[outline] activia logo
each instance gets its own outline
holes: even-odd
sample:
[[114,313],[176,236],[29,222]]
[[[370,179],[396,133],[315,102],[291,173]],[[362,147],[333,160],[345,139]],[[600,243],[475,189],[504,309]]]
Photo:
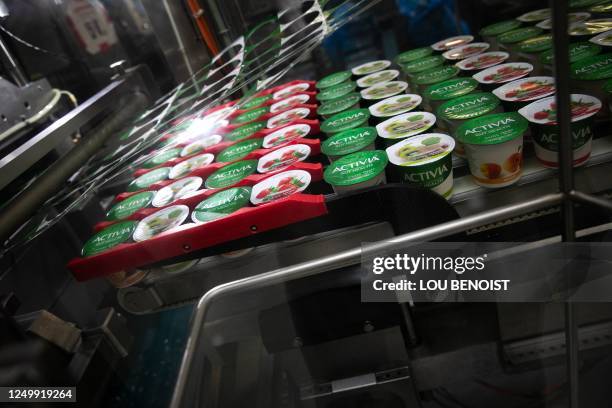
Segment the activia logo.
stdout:
[[341,147],[354,142],[365,138],[366,137],[370,136],[370,132],[368,131],[363,131],[356,134],[347,135],[347,136],[340,138],[336,140],[330,141],[329,146],[334,147]]
[[466,108],[472,107],[478,104],[479,104],[490,101],[488,100],[490,99],[486,96],[482,96],[482,97],[469,101],[464,102],[459,104],[452,105],[446,108],[445,112],[450,113],[457,112],[455,111],[460,111]]
[[101,234],[95,237],[92,242],[99,245],[108,243],[131,233],[132,225],[126,225],[118,229],[113,230],[109,232]]
[[495,129],[512,123],[516,122],[516,120],[512,118],[507,118],[505,119],[501,119],[496,122],[487,123],[487,124],[474,127],[465,131],[466,135],[470,134],[479,133],[483,132],[483,131]]
[[365,116],[365,112],[357,112],[344,117],[339,118],[334,120],[329,123],[332,126],[339,126],[351,121],[361,118]]
[[250,193],[248,196],[242,188],[238,194],[232,194],[224,198],[210,201],[201,206],[198,206],[198,209],[206,210],[226,205],[237,201],[246,199],[250,197]]
[[[582,143],[585,140],[592,137],[592,130],[590,126],[586,126],[572,132],[572,137],[574,141]],[[549,133],[547,134],[543,134],[540,136],[540,140],[547,143],[552,144],[558,144],[558,137],[557,133]],[[577,146],[573,146],[574,148]]]
[[431,90],[432,95],[433,94],[445,94],[449,92],[469,85],[469,81],[467,80],[463,80],[457,83],[444,86]]
[[443,165],[437,167],[433,170],[429,170],[422,172],[410,173],[406,173],[405,176],[409,181],[416,183],[420,183],[425,182],[436,179],[442,177],[449,172],[448,166],[445,164],[441,164]]
[[358,168],[370,165],[381,160],[378,156],[372,156],[363,160],[358,160],[341,165],[336,165],[332,171],[332,174],[335,174],[339,172],[345,172],[349,170]]
[[575,71],[576,74],[581,74],[593,72],[606,67],[612,63],[612,56],[608,57],[604,60],[593,63],[577,69]]
[[128,199],[127,199],[123,201],[116,207],[117,211],[121,211],[130,210],[134,208],[141,207],[142,205],[150,200],[150,196],[149,195],[145,195],[138,198],[132,200]]
[[224,172],[217,173],[215,177],[218,180],[224,180],[235,176],[236,175],[244,172],[245,173],[251,171],[251,166],[247,164],[245,164],[240,167],[224,171]]

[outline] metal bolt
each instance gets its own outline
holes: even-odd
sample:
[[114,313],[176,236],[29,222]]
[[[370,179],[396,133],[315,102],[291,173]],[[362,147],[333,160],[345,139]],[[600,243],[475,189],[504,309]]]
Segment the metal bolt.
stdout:
[[253,225],[250,227],[251,231],[257,231],[257,229],[258,229],[256,225]]
[[373,331],[374,329],[374,325],[369,321],[365,321],[364,324],[363,328],[364,332],[368,333]]
[[185,244],[184,243],[183,248],[185,251],[189,251],[191,250],[191,246],[189,244]]

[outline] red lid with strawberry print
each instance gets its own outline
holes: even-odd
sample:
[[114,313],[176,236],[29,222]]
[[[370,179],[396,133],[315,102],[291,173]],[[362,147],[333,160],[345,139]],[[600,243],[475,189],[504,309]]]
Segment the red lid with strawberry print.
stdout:
[[250,201],[255,205],[259,205],[287,197],[293,194],[304,191],[309,185],[311,181],[311,174],[302,170],[290,170],[282,172],[268,178],[253,186]]
[[537,77],[529,77],[517,80],[506,84],[493,90],[493,94],[502,100],[512,102],[521,102],[532,101],[549,96],[555,93],[555,82],[553,77],[547,76],[539,76]]
[[432,49],[439,52],[444,51],[464,45],[473,41],[474,37],[470,35],[459,35],[461,36],[456,36],[445,39],[435,43],[431,47]]
[[285,98],[293,94],[307,91],[310,87],[309,83],[304,82],[285,87],[279,90],[273,94],[273,99],[277,100]]
[[260,173],[266,173],[280,171],[298,162],[303,161],[309,157],[311,150],[309,146],[302,144],[296,144],[283,147],[273,151],[261,157],[258,162],[257,171]]
[[473,78],[479,82],[485,84],[499,84],[508,82],[527,76],[534,68],[532,64],[521,62],[514,63],[508,63],[499,65],[492,67],[473,75]]
[[[555,96],[551,96],[534,102],[519,110],[520,114],[532,123],[544,125],[556,125],[556,107]],[[572,122],[576,122],[593,116],[602,108],[602,104],[600,100],[590,95],[576,94],[571,94],[571,101]]]
[[448,60],[460,60],[480,54],[484,52],[490,48],[490,44],[483,42],[479,42],[477,43],[472,43],[461,46],[447,51],[442,54],[443,57]]
[[270,113],[276,113],[288,109],[293,106],[301,104],[304,104],[308,102],[310,98],[310,96],[306,94],[297,94],[289,97],[273,104],[270,107]]
[[308,136],[311,130],[310,126],[306,124],[297,124],[284,127],[278,130],[271,133],[264,138],[262,147],[267,149],[268,148],[278,147],[294,141],[294,140]]
[[485,69],[496,65],[501,63],[505,61],[509,58],[509,54],[507,52],[499,51],[493,51],[484,53],[471,57],[465,59],[457,63],[456,66],[460,69],[466,71],[475,71]]

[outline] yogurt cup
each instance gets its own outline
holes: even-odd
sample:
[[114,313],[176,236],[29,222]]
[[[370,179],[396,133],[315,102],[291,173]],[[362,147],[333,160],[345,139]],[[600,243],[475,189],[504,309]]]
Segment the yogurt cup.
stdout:
[[238,183],[248,176],[255,173],[257,168],[257,160],[243,160],[225,166],[212,173],[207,179],[204,186],[208,189],[217,189],[230,187]]
[[513,81],[524,77],[530,74],[533,70],[533,65],[521,62],[516,62],[512,63],[507,63],[495,66],[479,72],[473,76],[481,85],[484,88],[488,90],[493,89],[505,83]]
[[437,52],[442,52],[470,43],[474,40],[474,37],[470,35],[460,35],[458,36],[454,36],[437,42],[431,45],[432,49]]
[[296,105],[305,104],[310,100],[310,96],[305,94],[296,94],[284,99],[279,101],[271,105],[270,106],[270,113],[274,114],[284,110],[286,110]]
[[441,82],[430,86],[426,88],[423,96],[432,111],[436,111],[443,102],[468,94],[475,91],[479,84],[475,79],[471,78],[460,77]]
[[166,149],[158,153],[150,159],[144,162],[141,166],[143,168],[151,168],[156,167],[162,164],[179,156],[182,149],[180,148],[172,148],[170,149]]
[[408,77],[408,78],[412,83],[412,78],[417,74],[421,72],[426,71],[430,69],[438,67],[444,64],[445,60],[441,55],[431,55],[422,58],[405,63],[401,65],[402,70]]
[[470,119],[474,119],[488,114],[501,112],[501,103],[499,99],[491,93],[485,92],[473,93],[458,97],[444,103],[438,108],[437,113],[438,118],[444,121],[450,133],[455,139],[455,154],[461,157],[465,157],[463,145],[458,141],[456,136],[458,127]]
[[252,152],[262,147],[263,139],[261,138],[257,138],[253,139],[249,139],[238,142],[229,146],[220,152],[217,156],[216,161],[219,162],[226,163],[231,162],[242,159],[247,156]]
[[517,20],[506,20],[500,22],[489,25],[481,29],[479,33],[483,40],[491,45],[490,51],[497,51],[499,47],[496,37],[506,32],[511,31],[520,27],[522,23]]
[[156,192],[152,202],[152,207],[163,207],[189,195],[190,194],[198,190],[203,184],[203,180],[199,177],[185,177],[174,182],[162,188]]
[[162,167],[150,171],[135,179],[127,186],[127,191],[132,192],[144,189],[160,181],[167,180],[172,167]]
[[186,157],[198,153],[202,152],[204,150],[221,142],[224,139],[219,135],[212,135],[192,142],[186,146],[181,150],[180,157]]
[[324,141],[321,145],[321,151],[329,158],[330,162],[337,160],[341,157],[350,154],[361,151],[370,150],[374,150],[375,141],[377,136],[376,128],[371,127],[361,127],[338,133]]
[[106,251],[123,243],[130,242],[133,234],[138,224],[136,221],[123,221],[111,225],[97,233],[88,240],[83,247],[81,253],[82,257],[89,257]]
[[324,180],[331,185],[337,194],[341,194],[386,183],[385,169],[388,162],[386,152],[379,150],[374,150],[370,151],[361,151],[344,156],[333,163],[324,170]]
[[202,201],[196,205],[191,215],[192,221],[196,223],[204,223],[216,220],[232,214],[242,208],[248,207],[251,193],[251,187],[236,187],[221,191]]
[[499,35],[497,39],[501,49],[510,53],[511,60],[515,60],[517,57],[517,53],[516,48],[518,44],[524,41],[537,36],[541,35],[543,33],[543,29],[533,26],[527,26],[510,31],[503,34]]
[[227,141],[235,142],[243,140],[252,136],[256,133],[266,128],[266,122],[260,121],[262,122],[255,122],[247,124],[237,128],[230,132],[224,135],[223,139]]
[[347,130],[359,127],[367,126],[368,121],[370,117],[370,113],[368,109],[357,109],[343,112],[335,115],[324,121],[321,125],[321,131],[331,136],[332,135]]
[[352,74],[348,71],[339,71],[341,72],[336,72],[326,76],[322,78],[316,83],[316,87],[322,90],[339,84],[349,80]]
[[608,105],[609,109],[609,113],[612,113],[612,80],[608,80],[604,86],[604,92],[606,93],[607,97]]
[[262,147],[266,149],[273,148],[285,145],[297,139],[307,137],[311,131],[311,127],[306,124],[297,124],[284,127],[271,133],[264,137]]
[[311,113],[310,109],[306,108],[295,108],[279,114],[269,119],[266,124],[267,128],[271,129],[283,126],[295,121],[307,118]]
[[498,188],[510,185],[518,181],[522,173],[523,153],[523,137],[529,126],[527,120],[515,112],[486,115],[463,123],[457,130],[457,137],[464,146],[471,174],[476,184],[489,188]]
[[310,185],[311,179],[310,173],[302,170],[291,170],[279,173],[271,177],[267,178],[253,186],[250,198],[250,202],[256,206],[278,200],[303,191]]
[[463,60],[457,63],[456,66],[463,71],[467,73],[471,73],[476,71],[483,70],[496,65],[500,64],[504,62],[509,58],[509,54],[507,52],[499,51],[491,51],[493,52],[488,52],[472,57]]
[[518,44],[516,48],[520,60],[531,63],[534,68],[532,74],[537,75],[541,74],[543,70],[543,65],[540,60],[540,53],[552,49],[553,45],[553,38],[552,34],[546,34],[534,37],[533,37]]
[[326,119],[336,114],[347,110],[358,109],[360,106],[360,94],[354,92],[346,95],[345,96],[327,101],[321,104],[317,110],[318,114],[325,119]]
[[275,150],[261,157],[258,162],[257,170],[260,174],[281,171],[294,164],[305,160],[311,155],[311,149],[308,145],[300,144],[292,144]]
[[422,47],[416,49],[410,50],[403,52],[396,56],[395,61],[399,66],[418,60],[425,58],[433,54],[433,49],[430,47]]
[[363,88],[367,88],[375,85],[384,83],[392,81],[398,78],[400,73],[397,70],[391,69],[377,72],[357,79],[356,83],[358,87]]
[[386,69],[391,65],[391,61],[385,60],[377,60],[379,61],[374,61],[362,64],[351,69],[351,71],[354,76],[362,76],[367,75]]
[[331,86],[320,91],[317,95],[317,99],[322,102],[324,102],[340,98],[345,96],[350,93],[354,92],[357,86],[354,81],[346,81],[337,85]]
[[[568,20],[569,24],[575,23],[588,20],[591,16],[591,14],[587,12],[576,12],[568,14]],[[549,18],[540,22],[535,26],[546,30],[552,30],[552,19]]]
[[612,12],[612,2],[606,2],[608,3],[598,4],[590,7],[588,10],[591,13],[600,15],[605,16],[610,15]]
[[414,94],[401,94],[395,96],[389,97],[370,106],[369,110],[372,116],[378,120],[383,120],[386,118],[411,111],[421,104],[422,100],[421,96]]
[[455,66],[445,65],[422,72],[416,75],[414,79],[414,82],[418,89],[419,94],[423,95],[426,89],[430,86],[434,84],[442,82],[448,80],[457,76],[460,70]]
[[605,0],[570,0],[569,3],[569,7],[573,9],[590,7],[597,4],[605,2]]
[[493,94],[499,98],[507,111],[516,111],[521,108],[534,101],[554,94],[556,90],[554,78],[549,76],[540,76],[536,77],[528,77],[507,83],[493,90]]
[[399,140],[411,137],[427,131],[435,125],[436,121],[436,116],[428,112],[411,112],[393,117],[377,125],[376,128],[378,134],[384,142],[385,148],[395,143]]
[[132,237],[134,241],[139,242],[150,239],[164,232],[170,231],[183,223],[189,215],[189,207],[182,205],[176,205],[174,206],[166,207],[146,217],[139,222],[134,231]]
[[131,196],[117,203],[107,212],[106,217],[108,221],[118,221],[127,218],[140,209],[148,207],[151,203],[155,194],[154,192],[146,191]]
[[259,107],[267,102],[272,99],[272,94],[267,94],[269,95],[257,96],[259,97],[254,97],[244,102],[241,102],[239,106],[241,110],[250,110]]
[[574,37],[574,42],[575,39],[582,40],[587,40],[591,37],[603,33],[612,29],[612,18],[604,18],[600,19],[594,19],[571,24],[570,23],[569,30],[570,37]]
[[456,61],[471,57],[482,53],[486,51],[490,48],[490,44],[485,42],[477,42],[468,44],[445,51],[442,55],[446,60],[452,61]]
[[[569,53],[570,63],[576,62],[582,59],[596,55],[600,53],[603,47],[587,42],[577,42],[569,45]],[[553,75],[554,54],[554,50],[550,49],[540,54],[539,58],[543,68],[543,72],[549,75]]]
[[[556,114],[555,97],[553,96],[531,103],[518,112],[529,121],[531,125],[536,157],[545,167],[558,168],[558,128],[556,124]],[[602,107],[601,100],[589,95],[571,94],[572,110],[572,123],[571,127],[572,135],[573,161],[574,168],[583,164],[590,158],[593,133],[592,127],[593,117]]]
[[406,91],[408,87],[408,83],[401,81],[392,81],[372,86],[362,90],[360,92],[362,99],[369,101],[378,101],[402,93]]
[[525,13],[517,18],[518,21],[528,23],[533,23],[551,18],[551,8],[543,8],[545,9],[540,9]]
[[262,116],[270,112],[270,106],[263,106],[263,107],[252,109],[233,118],[230,123],[234,125],[240,125],[252,122],[256,120]]
[[608,100],[608,95],[603,89],[608,80],[612,78],[612,53],[606,53],[583,59],[571,65],[570,70],[570,77],[572,81],[571,85],[574,90],[585,94],[592,95],[605,102]]
[[306,92],[310,88],[310,84],[305,82],[301,82],[296,84],[283,88],[273,93],[273,99],[276,100],[284,99],[293,94]]
[[169,177],[171,179],[178,179],[188,174],[192,171],[199,168],[206,166],[210,164],[214,161],[215,156],[209,153],[205,153],[190,158],[181,162],[177,164],[170,170]]
[[604,47],[612,47],[612,30],[611,30],[600,34],[590,39],[589,41],[594,44]]

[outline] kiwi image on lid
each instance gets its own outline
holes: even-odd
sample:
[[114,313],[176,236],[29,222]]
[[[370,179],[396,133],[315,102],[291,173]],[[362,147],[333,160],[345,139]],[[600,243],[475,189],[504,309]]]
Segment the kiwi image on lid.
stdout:
[[382,138],[385,146],[388,146],[396,142],[400,139],[408,138],[417,135],[426,131],[435,125],[436,121],[436,116],[428,112],[411,112],[393,117],[377,125],[376,127],[378,135]]
[[137,225],[133,233],[133,241],[140,242],[150,239],[164,232],[170,231],[183,223],[189,215],[189,207],[182,205],[176,205],[164,208],[142,219]]
[[375,101],[383,99],[405,92],[408,87],[408,83],[401,81],[392,81],[384,83],[375,85],[367,88],[360,91],[362,98],[369,101]]
[[208,153],[204,153],[192,157],[177,164],[170,170],[169,177],[171,179],[177,179],[182,177],[188,174],[192,171],[210,164],[214,161],[214,155]]
[[402,94],[394,96],[382,100],[369,107],[369,111],[373,117],[383,120],[389,117],[394,116],[411,111],[421,104],[422,100],[421,96],[414,94]]
[[356,76],[362,76],[371,74],[388,68],[391,64],[391,62],[387,60],[379,60],[365,63],[355,67],[351,69],[352,74]]
[[356,82],[357,86],[361,88],[366,88],[375,85],[395,80],[399,75],[399,71],[391,69],[381,71],[359,78]]
[[183,198],[196,191],[201,187],[203,180],[199,177],[184,177],[186,178],[179,179],[157,191],[152,201],[152,205],[155,207],[162,207]]

